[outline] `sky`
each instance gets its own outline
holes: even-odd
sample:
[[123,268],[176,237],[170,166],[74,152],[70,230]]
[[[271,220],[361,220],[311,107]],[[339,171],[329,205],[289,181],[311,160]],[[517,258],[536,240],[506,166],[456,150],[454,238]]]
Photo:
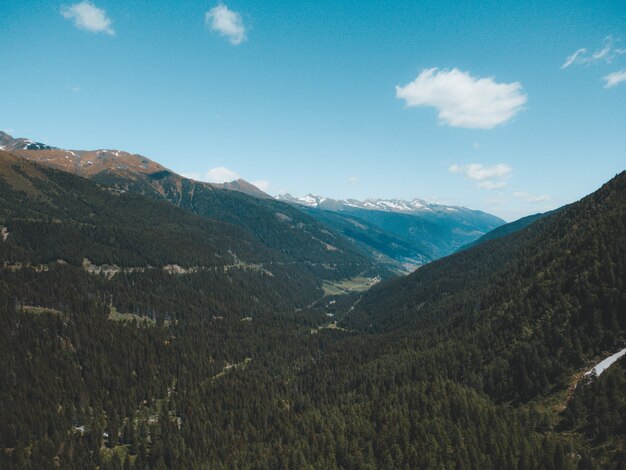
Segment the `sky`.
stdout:
[[79,149],[108,148],[140,153],[183,175],[214,182],[243,177],[270,193],[317,194],[335,198],[415,198],[478,209],[512,220],[578,200],[626,168],[626,2],[621,0],[528,2],[370,1],[216,1],[100,0],[80,1],[0,0],[0,130],[62,148]]

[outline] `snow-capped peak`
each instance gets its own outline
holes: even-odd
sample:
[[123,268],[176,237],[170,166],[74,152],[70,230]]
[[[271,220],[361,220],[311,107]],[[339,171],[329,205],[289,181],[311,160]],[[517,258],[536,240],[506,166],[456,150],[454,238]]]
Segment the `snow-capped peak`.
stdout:
[[305,196],[295,197],[289,194],[277,195],[276,199],[286,202],[316,208],[324,208],[332,210],[340,210],[350,208],[369,210],[374,210],[390,212],[409,213],[440,211],[456,212],[460,209],[448,206],[442,206],[419,199],[408,200],[396,199],[373,199],[373,198],[362,200],[351,199],[335,200],[317,195],[309,194]]

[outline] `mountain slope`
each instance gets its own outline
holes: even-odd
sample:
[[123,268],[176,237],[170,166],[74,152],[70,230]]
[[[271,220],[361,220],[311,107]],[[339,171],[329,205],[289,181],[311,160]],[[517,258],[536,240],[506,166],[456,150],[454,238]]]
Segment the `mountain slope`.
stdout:
[[405,274],[412,271],[417,267],[426,263],[429,259],[415,246],[416,244],[384,230],[377,225],[355,216],[345,213],[302,206],[300,209],[321,222],[325,225],[332,228],[351,240],[381,263],[393,270]]

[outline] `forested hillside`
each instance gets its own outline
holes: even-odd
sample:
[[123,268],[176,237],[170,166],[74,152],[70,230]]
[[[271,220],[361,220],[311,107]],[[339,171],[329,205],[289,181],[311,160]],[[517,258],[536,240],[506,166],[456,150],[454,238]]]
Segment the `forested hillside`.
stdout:
[[343,213],[306,207],[300,207],[301,210],[355,242],[357,246],[368,252],[377,260],[391,269],[405,274],[412,271],[418,266],[422,265],[429,261],[428,256],[422,253],[415,243],[395,235],[383,229],[376,225],[358,217]]
[[564,386],[571,371],[604,351],[611,351],[625,342],[626,298],[625,294],[626,266],[624,247],[626,243],[626,173],[622,173],[591,195],[511,235],[493,240],[426,266],[409,276],[374,287],[364,296],[357,309],[346,321],[351,325],[377,331],[391,331],[410,328],[428,335],[431,340],[440,335],[448,342],[438,346],[440,356],[463,358],[453,369],[449,358],[447,366],[458,380],[472,368],[477,375],[471,381],[498,399],[526,401],[548,391],[555,385]]

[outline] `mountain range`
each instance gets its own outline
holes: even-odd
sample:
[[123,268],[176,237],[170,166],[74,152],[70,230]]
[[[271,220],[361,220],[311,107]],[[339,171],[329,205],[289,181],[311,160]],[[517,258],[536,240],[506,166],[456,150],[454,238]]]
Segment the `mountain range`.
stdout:
[[300,207],[311,216],[334,228],[379,259],[386,259],[400,271],[409,272],[424,264],[452,253],[464,245],[473,241],[505,223],[502,219],[487,213],[462,207],[436,204],[417,199],[409,201],[395,199],[337,200],[309,194],[303,197],[296,197],[286,194],[277,196],[278,199]]
[[[16,156],[91,179],[123,191],[131,191],[152,197],[165,199],[195,213],[238,225],[252,233],[271,248],[284,252],[288,251],[300,261],[311,263],[320,256],[320,247],[334,247],[335,254],[349,252],[368,258],[371,265],[380,266],[379,274],[386,276],[388,272],[406,273],[427,262],[451,253],[496,227],[503,224],[503,220],[489,214],[460,207],[438,205],[419,200],[408,201],[392,200],[341,201],[315,196],[296,198],[286,195],[278,196],[275,201],[267,194],[242,179],[220,184],[202,182],[183,177],[144,156],[117,150],[104,149],[87,151],[62,149],[23,138],[14,138],[0,131],[0,147]],[[336,279],[338,275],[327,268],[326,277]],[[375,272],[358,263],[364,274]],[[353,270],[345,276],[350,277],[360,274]],[[234,192],[242,193],[253,198],[242,197]],[[329,259],[328,266],[336,263]]]
[[419,199],[415,199],[411,201],[396,199],[368,199],[361,201],[354,199],[348,199],[338,200],[316,195],[310,194],[300,197],[294,197],[287,193],[279,195],[275,198],[288,202],[314,208],[338,211],[346,210],[352,208],[367,210],[374,210],[404,213],[435,212],[445,211],[454,212],[460,209],[459,208],[434,204]]

